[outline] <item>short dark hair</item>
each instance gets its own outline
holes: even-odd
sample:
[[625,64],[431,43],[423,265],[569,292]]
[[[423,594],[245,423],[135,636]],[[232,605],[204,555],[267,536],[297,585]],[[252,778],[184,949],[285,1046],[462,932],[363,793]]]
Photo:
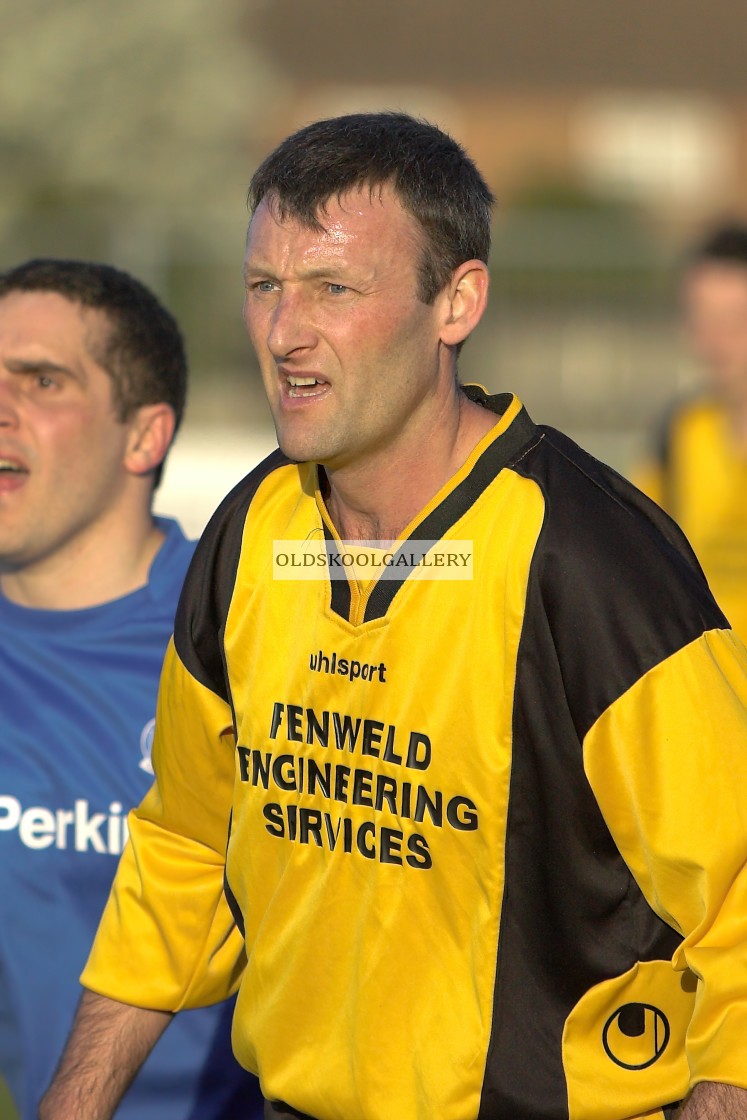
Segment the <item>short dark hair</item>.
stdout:
[[374,189],[390,184],[404,208],[418,221],[426,237],[419,267],[419,297],[431,304],[460,264],[470,259],[489,260],[492,193],[472,160],[457,142],[436,126],[398,111],[354,114],[314,122],[288,137],[268,156],[251,179],[248,200],[252,214],[265,196],[275,205],[281,218],[291,217],[312,228],[322,228],[318,216],[330,199],[363,187]]
[[[92,355],[111,377],[113,388],[113,400],[118,419],[124,422],[142,405],[167,402],[174,411],[177,430],[183,417],[187,388],[187,361],[182,334],[174,317],[145,285],[127,273],[107,264],[51,258],[37,258],[20,264],[0,274],[0,299],[14,292],[49,292],[59,294],[72,303],[100,311],[107,317],[110,329],[98,353]],[[155,472],[155,484],[160,480],[162,467]]]
[[747,270],[747,225],[736,222],[727,222],[712,228],[690,251],[685,262],[690,267],[710,262],[741,267]]

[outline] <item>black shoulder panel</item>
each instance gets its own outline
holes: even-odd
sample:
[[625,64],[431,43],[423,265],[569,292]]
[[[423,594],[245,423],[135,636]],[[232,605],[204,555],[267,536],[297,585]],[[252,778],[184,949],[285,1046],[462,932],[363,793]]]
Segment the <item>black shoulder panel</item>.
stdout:
[[637,961],[670,959],[681,938],[650,909],[609,833],[583,769],[583,737],[602,712],[645,672],[709,628],[727,625],[709,592],[688,543],[672,521],[625,480],[552,430],[542,429],[545,437],[511,468],[539,485],[545,500],[545,518],[532,562],[517,667],[504,891],[492,1033],[479,1120],[535,1120],[537,1116],[565,1118],[568,1114],[561,1044],[565,1019],[584,993],[597,984],[628,971]]
[[538,482],[546,502],[545,520],[535,555],[525,622],[528,627],[541,617],[553,638],[558,666],[580,740],[605,709],[647,671],[710,629],[729,626],[712,597],[699,564],[684,534],[666,514],[615,471],[594,459],[561,433],[544,428],[544,440],[515,466],[517,472]]
[[233,592],[247,512],[259,486],[271,472],[292,462],[278,448],[235,486],[219,506],[202,535],[187,574],[176,613],[174,639],[179,658],[194,678],[223,699],[230,703],[223,662],[222,637]]

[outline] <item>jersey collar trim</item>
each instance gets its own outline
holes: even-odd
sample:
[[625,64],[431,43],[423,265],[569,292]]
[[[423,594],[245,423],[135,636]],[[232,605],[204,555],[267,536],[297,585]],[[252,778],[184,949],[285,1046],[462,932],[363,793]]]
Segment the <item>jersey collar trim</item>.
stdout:
[[[396,555],[407,550],[410,541],[440,540],[477,500],[502,469],[515,460],[525,447],[537,438],[538,430],[517,398],[508,393],[490,396],[481,386],[467,385],[462,389],[470,399],[502,417],[506,416],[507,425],[498,424],[485,448],[480,452],[466,475],[457,482],[459,471],[447,486],[445,495],[413,528],[407,537],[400,542]],[[405,575],[402,579],[381,579],[373,588],[367,602],[362,622],[366,623],[383,618],[409,576]],[[330,579],[330,605],[332,612],[350,622],[352,596],[349,579]],[[334,549],[337,541],[327,519],[322,518],[323,528],[328,547]]]

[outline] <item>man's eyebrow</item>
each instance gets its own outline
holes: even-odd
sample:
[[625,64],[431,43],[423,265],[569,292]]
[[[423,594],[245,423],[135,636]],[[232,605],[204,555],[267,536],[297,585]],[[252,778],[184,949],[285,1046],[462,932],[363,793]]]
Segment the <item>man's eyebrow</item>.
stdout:
[[[348,271],[336,261],[331,261],[327,264],[300,270],[294,278],[303,280],[310,279],[321,279],[344,275]],[[253,265],[246,264],[243,269],[244,280],[259,278],[278,279],[271,268],[263,268],[261,264]]]
[[251,278],[257,276],[265,276],[269,273],[270,269],[264,269],[259,265],[250,265],[245,263],[242,268],[242,274],[245,279]]
[[75,371],[69,367],[49,359],[31,359],[9,358],[5,362],[6,368],[13,373],[56,373],[76,377]]

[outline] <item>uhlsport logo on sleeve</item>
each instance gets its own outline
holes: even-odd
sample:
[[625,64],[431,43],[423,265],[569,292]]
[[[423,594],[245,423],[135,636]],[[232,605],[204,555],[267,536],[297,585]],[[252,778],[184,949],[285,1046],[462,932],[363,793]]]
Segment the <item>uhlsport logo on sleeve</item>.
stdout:
[[642,1070],[655,1063],[662,1055],[668,1044],[671,1032],[667,1017],[661,1010],[649,1004],[637,1003],[628,1003],[616,1010],[609,1018],[604,1026],[602,1039],[605,1052],[614,1063],[626,1070]]
[[387,542],[364,540],[336,541],[316,538],[303,540],[273,540],[272,564],[273,578],[277,580],[323,580],[332,579],[385,580],[402,581],[409,578],[432,580],[473,580],[474,541],[470,540],[412,540]]

